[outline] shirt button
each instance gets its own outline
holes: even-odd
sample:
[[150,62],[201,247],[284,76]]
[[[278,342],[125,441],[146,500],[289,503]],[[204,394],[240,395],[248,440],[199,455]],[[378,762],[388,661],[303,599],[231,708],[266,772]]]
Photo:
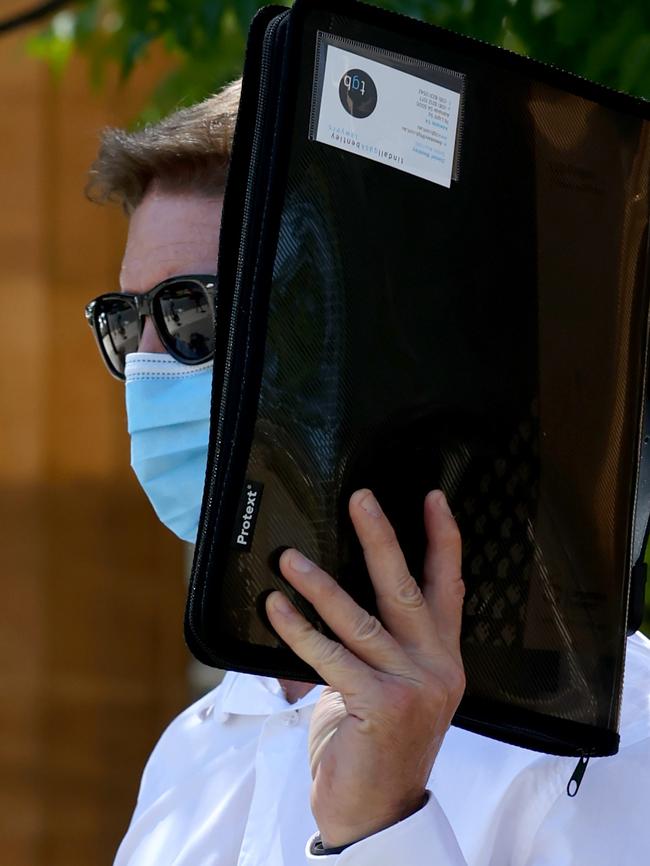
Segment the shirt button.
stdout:
[[295,726],[299,721],[299,710],[294,710],[285,714],[282,719],[283,723],[288,726]]
[[211,717],[213,713],[214,707],[213,705],[209,705],[201,710],[198,715],[201,721],[206,721]]

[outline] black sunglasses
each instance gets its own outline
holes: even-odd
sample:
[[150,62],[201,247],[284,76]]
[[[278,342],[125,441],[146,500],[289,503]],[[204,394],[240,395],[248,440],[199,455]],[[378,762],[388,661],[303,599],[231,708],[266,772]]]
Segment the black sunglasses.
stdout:
[[85,309],[86,319],[93,330],[102,356],[111,374],[124,381],[126,355],[137,351],[144,327],[144,317],[150,315],[160,339],[167,352],[178,361],[192,366],[210,360],[214,353],[214,320],[217,283],[216,275],[184,275],[170,278],[158,284],[146,293],[106,293],[89,302]]

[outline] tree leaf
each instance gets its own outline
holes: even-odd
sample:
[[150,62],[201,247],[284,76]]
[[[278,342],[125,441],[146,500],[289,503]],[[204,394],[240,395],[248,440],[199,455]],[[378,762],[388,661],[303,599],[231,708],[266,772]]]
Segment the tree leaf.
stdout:
[[623,56],[619,80],[621,88],[627,91],[650,95],[650,33],[645,33],[638,36],[625,52]]

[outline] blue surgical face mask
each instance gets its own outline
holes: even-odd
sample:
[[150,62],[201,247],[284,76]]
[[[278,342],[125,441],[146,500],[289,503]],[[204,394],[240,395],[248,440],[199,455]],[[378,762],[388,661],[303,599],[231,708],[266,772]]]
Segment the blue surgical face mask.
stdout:
[[166,354],[140,353],[127,354],[125,369],[128,430],[131,438],[131,464],[159,519],[181,539],[192,542],[196,540],[207,460],[212,374],[213,365],[211,361],[195,366],[184,365]]

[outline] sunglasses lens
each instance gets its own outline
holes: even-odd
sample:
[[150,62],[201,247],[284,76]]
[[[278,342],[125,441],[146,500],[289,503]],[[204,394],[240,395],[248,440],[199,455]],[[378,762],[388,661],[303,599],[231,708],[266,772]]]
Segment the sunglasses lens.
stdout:
[[123,376],[125,368],[125,359],[127,354],[137,351],[139,340],[139,326],[138,317],[135,307],[128,299],[115,298],[105,299],[99,301],[94,313],[95,319],[95,326],[105,355],[109,363],[117,374]]
[[156,308],[155,313],[159,327],[163,333],[169,349],[179,359],[193,363],[207,360],[214,352],[214,326],[212,310],[207,293],[200,284],[190,281],[175,283],[162,290],[156,298]]

